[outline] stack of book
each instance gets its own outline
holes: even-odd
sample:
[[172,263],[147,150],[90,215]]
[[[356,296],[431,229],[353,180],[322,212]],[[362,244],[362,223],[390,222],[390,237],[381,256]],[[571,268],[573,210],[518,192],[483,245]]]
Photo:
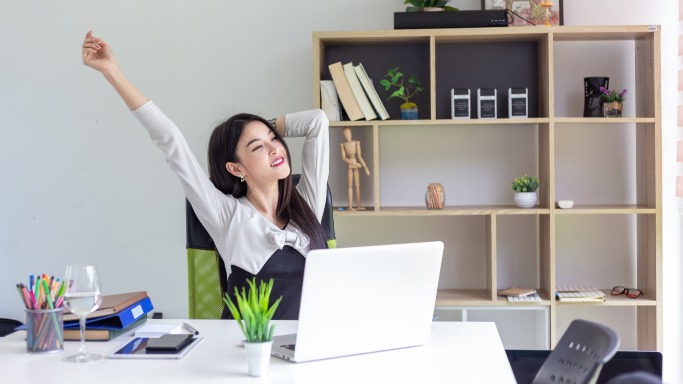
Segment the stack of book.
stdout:
[[563,302],[604,302],[606,299],[606,294],[602,291],[593,287],[587,286],[557,286],[556,296],[557,300]]
[[[107,341],[133,330],[145,323],[147,319],[147,314],[154,309],[150,299],[145,291],[138,291],[126,293],[102,296],[102,302],[99,309],[86,316],[85,339],[91,341]],[[64,317],[64,340],[80,340],[80,329],[78,316],[65,309]]]
[[540,302],[541,300],[540,296],[535,289],[511,287],[500,292],[500,295],[506,296],[508,301],[513,302]]
[[321,80],[321,107],[326,113],[330,121],[340,121],[342,115],[339,100],[350,121],[363,119],[368,120],[380,119],[385,120],[390,117],[362,64],[355,65],[351,62],[344,64],[337,62],[328,66],[333,80]]

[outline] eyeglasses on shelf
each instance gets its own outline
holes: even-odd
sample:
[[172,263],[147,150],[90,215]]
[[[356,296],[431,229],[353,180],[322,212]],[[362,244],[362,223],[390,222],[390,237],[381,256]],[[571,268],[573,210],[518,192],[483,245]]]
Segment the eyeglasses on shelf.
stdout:
[[616,295],[614,296],[625,294],[627,298],[636,299],[646,294],[644,292],[638,289],[632,288],[628,288],[621,286],[616,286],[612,288],[611,295]]

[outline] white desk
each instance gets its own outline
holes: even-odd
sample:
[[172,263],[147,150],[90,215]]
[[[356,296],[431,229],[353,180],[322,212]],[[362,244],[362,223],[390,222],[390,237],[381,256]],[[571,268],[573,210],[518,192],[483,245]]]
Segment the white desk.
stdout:
[[[515,379],[494,323],[460,322],[433,322],[430,344],[424,346],[304,363],[291,363],[272,357],[269,377],[253,378],[248,376],[244,349],[238,346],[242,336],[234,321],[208,320],[188,320],[205,339],[181,360],[132,360],[104,359],[94,363],[78,364],[65,362],[64,358],[77,352],[79,342],[66,342],[64,352],[48,355],[30,355],[25,352],[25,332],[17,332],[0,340],[0,375],[2,382],[15,384],[56,383],[130,384],[135,383],[268,383],[439,383],[443,382],[474,383],[515,383]],[[88,342],[86,347],[88,351],[105,355],[131,338],[123,336],[108,342]],[[276,334],[294,333],[296,326],[295,321],[277,321]],[[165,320],[148,321],[178,323],[182,320]]]

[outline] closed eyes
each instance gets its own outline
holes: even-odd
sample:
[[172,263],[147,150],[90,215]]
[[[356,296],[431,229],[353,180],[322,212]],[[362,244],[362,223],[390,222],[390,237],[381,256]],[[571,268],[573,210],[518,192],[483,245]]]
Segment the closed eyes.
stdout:
[[[263,146],[264,145],[260,144],[252,148],[252,152],[254,152],[263,148]],[[271,142],[274,142],[279,140],[276,135],[272,135],[271,138]]]

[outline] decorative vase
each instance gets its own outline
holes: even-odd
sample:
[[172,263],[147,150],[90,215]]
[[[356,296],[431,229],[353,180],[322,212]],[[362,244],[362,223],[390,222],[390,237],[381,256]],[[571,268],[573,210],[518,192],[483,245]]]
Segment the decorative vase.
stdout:
[[442,183],[430,183],[427,188],[427,192],[425,194],[425,203],[428,209],[443,209],[445,201],[445,195]]
[[612,102],[603,102],[602,108],[603,116],[608,118],[617,117],[622,117],[622,112],[623,102],[614,101]]
[[440,12],[444,11],[444,8],[438,7],[423,7],[419,9],[423,12]]
[[601,97],[600,87],[609,88],[609,77],[584,77],[584,108],[583,117],[601,117],[602,113],[601,104],[602,104]]
[[412,102],[406,102],[400,105],[400,115],[402,120],[417,120],[418,118],[418,108],[416,104]]
[[538,197],[536,191],[532,192],[516,192],[514,196],[514,200],[516,204],[519,208],[533,208],[537,203]]
[[246,354],[249,376],[257,377],[266,376],[268,375],[272,348],[272,341],[260,342],[250,343],[246,342],[244,343]]

